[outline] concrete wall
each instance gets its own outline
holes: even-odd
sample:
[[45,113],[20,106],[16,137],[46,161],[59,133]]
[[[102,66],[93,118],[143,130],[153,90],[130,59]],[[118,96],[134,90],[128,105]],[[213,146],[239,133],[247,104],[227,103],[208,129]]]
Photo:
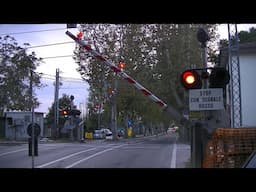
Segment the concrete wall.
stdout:
[[256,55],[254,54],[241,54],[239,58],[240,64],[240,75],[241,95],[241,100],[242,120],[242,126],[256,126],[256,80],[255,82],[256,76]]

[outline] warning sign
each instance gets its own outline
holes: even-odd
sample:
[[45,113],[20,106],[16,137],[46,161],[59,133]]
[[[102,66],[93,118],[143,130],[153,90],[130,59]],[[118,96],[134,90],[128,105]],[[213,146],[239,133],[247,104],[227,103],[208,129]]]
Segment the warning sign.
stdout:
[[221,88],[212,88],[210,89],[199,89],[189,90],[189,110],[192,111],[213,110],[219,110],[224,109],[223,98],[223,89]]

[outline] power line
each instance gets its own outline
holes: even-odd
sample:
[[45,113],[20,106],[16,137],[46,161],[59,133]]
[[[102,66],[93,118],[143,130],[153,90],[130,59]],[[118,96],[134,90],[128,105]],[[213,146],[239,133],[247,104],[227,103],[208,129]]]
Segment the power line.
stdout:
[[20,32],[12,33],[0,34],[0,36],[13,35],[23,34],[30,33],[42,32],[51,31],[66,30],[68,29],[66,28],[56,28],[54,29],[41,30],[33,31]]
[[67,57],[72,57],[76,55],[61,55],[63,56],[59,56],[45,57],[41,59],[53,59]]
[[43,79],[54,80],[55,80],[55,79],[48,77],[42,77]]
[[[60,76],[61,79],[67,82],[73,82],[77,83],[86,82],[82,79],[71,77],[66,77]],[[51,79],[52,76],[52,79],[56,78],[55,77],[55,75],[48,74],[37,72],[35,73],[40,74],[45,76],[49,76],[51,77],[44,77],[42,78]],[[81,82],[76,82],[79,81]]]
[[27,49],[34,48],[42,47],[51,46],[65,44],[70,44],[70,43],[74,44],[75,42],[70,41],[68,42],[57,43],[49,44],[35,46],[31,46],[25,48]]
[[71,87],[73,88],[69,87],[60,87],[60,89],[84,89],[86,87]]
[[62,78],[75,80],[83,80],[81,79],[80,79],[72,77],[65,77],[59,76]]

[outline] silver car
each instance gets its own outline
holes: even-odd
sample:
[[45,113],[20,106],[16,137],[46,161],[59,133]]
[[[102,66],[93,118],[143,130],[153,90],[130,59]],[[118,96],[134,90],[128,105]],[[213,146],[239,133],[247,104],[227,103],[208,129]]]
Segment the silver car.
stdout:
[[105,137],[105,135],[103,131],[101,130],[94,130],[93,134],[93,138],[96,139],[104,139]]

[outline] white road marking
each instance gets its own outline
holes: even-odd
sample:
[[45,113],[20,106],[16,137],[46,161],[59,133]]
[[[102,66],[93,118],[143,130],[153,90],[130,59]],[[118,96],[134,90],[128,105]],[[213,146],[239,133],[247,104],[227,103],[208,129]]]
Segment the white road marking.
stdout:
[[176,168],[176,149],[177,151],[176,143],[176,139],[173,145],[172,157],[171,162],[170,168]]
[[66,168],[70,168],[76,166],[78,164],[79,164],[84,161],[88,160],[92,158],[108,151],[110,151],[117,148],[121,147],[125,145],[126,145],[128,144],[124,144],[122,145],[118,145],[120,146],[113,147],[109,149],[104,150],[96,153],[92,155],[78,161],[70,165],[65,167]]
[[29,149],[22,149],[18,150],[7,152],[0,154],[0,156],[3,156],[9,154],[18,152],[27,150]]
[[90,149],[85,150],[75,153],[74,153],[70,155],[63,157],[59,159],[57,159],[53,161],[47,163],[37,166],[36,167],[36,168],[40,168],[45,167],[52,164],[56,163],[56,162],[64,160],[79,154],[93,150],[98,149],[96,148],[92,148]]
[[159,149],[162,147],[153,147],[147,146],[143,147],[129,146],[127,147],[122,148],[125,149]]

